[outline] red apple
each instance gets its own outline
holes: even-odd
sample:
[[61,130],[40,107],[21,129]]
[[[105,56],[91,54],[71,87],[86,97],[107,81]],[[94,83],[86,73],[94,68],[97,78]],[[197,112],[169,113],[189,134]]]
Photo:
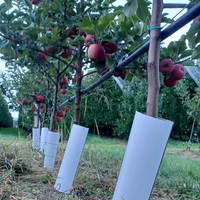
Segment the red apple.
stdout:
[[117,72],[113,75],[116,77],[120,77],[120,73]]
[[163,80],[165,86],[168,87],[173,87],[179,82],[176,80],[171,79],[171,77],[167,79],[165,76]]
[[69,112],[70,111],[70,107],[68,105],[65,109],[65,112]]
[[[42,51],[46,52],[50,54],[51,54],[55,47],[53,46],[51,46],[47,48],[42,48]],[[45,56],[46,56],[46,55],[45,54]]]
[[31,107],[31,109],[29,109],[33,112],[37,110],[36,109],[35,107]]
[[53,3],[50,3],[50,7],[54,8],[52,7],[54,7]]
[[60,80],[60,85],[65,85],[69,82],[68,81],[67,77],[62,77],[61,82]]
[[107,54],[111,54],[117,51],[118,48],[116,44],[112,43],[106,42],[103,44],[103,46],[105,50],[106,55]]
[[40,52],[37,54],[37,59],[40,60],[46,61],[47,59],[46,60],[46,55]]
[[125,80],[126,76],[125,73],[121,73],[120,77],[121,77],[122,80]]
[[23,98],[22,103],[24,104],[28,104],[28,102],[26,98]]
[[106,65],[103,70],[100,72],[98,73],[101,75],[105,75],[109,70],[109,69]]
[[45,106],[46,106],[43,102],[41,106],[38,107],[41,109],[45,108]]
[[69,36],[68,40],[69,42],[73,41],[73,38],[70,38]]
[[185,75],[186,71],[183,65],[179,64],[175,64],[174,67],[173,71],[171,73],[171,79],[176,80],[181,80]]
[[61,117],[60,117],[56,115],[55,117],[55,121],[58,122],[62,121],[61,120]]
[[41,79],[38,80],[40,84],[41,83],[44,81]]
[[[91,41],[92,43],[93,35],[88,34],[85,39],[85,43],[86,47],[89,47],[91,44],[90,45]],[[88,43],[89,43],[89,44],[88,44]]]
[[63,94],[66,94],[68,90],[63,88],[64,89],[62,89],[59,91]]
[[111,57],[113,55],[111,54],[106,54],[106,56]]
[[24,35],[21,39],[24,40],[29,36]]
[[58,110],[57,116],[62,117],[64,117],[65,113],[65,111],[61,110],[59,112]]
[[106,54],[105,56],[105,51],[104,49],[101,45],[97,44],[93,44],[89,46],[88,51],[88,55],[89,59],[91,59],[93,61],[101,61],[104,57],[105,59]]
[[74,37],[76,34],[77,36],[77,27],[75,26],[71,28],[67,27],[66,30],[70,29],[69,36]]
[[72,55],[72,51],[69,47],[65,52],[61,53],[61,57],[65,58],[65,59],[70,57]]
[[52,18],[53,20],[54,16],[54,15],[50,13],[48,14],[48,18]]
[[165,59],[161,61],[159,65],[159,71],[163,74],[169,74],[173,71],[174,67],[174,63],[169,59]]
[[38,95],[36,98],[37,102],[43,102],[44,100],[44,96],[42,95]]
[[43,109],[42,108],[41,113],[43,113],[47,110],[45,109]]
[[82,32],[81,30],[80,35],[86,37],[86,34],[83,30]]
[[200,17],[200,15],[194,19],[193,18],[193,22],[198,21],[199,21]]
[[33,4],[38,4],[39,2],[39,0],[31,0],[29,1]]

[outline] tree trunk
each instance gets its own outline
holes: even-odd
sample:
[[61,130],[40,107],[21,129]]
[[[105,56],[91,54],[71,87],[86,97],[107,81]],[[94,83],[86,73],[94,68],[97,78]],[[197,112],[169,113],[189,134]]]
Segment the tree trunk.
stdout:
[[[76,73],[77,74],[76,81],[76,88],[75,105],[75,109],[74,120],[74,124],[78,124],[79,126],[80,120],[81,103],[81,87],[82,83],[81,85],[82,79],[82,65],[83,67],[82,54],[83,44],[81,44],[83,43],[79,44],[78,49],[78,67]],[[80,5],[80,6],[82,10],[83,13],[84,9],[84,0],[81,0]],[[79,34],[80,36],[80,31]]]
[[55,130],[56,132],[55,128],[55,124],[56,120],[55,122],[55,117],[57,113],[57,109],[58,97],[58,93],[60,78],[59,74],[60,70],[60,61],[58,61],[57,75],[56,80],[55,88],[54,101],[53,109],[51,115],[50,131],[54,132]]
[[158,118],[158,102],[160,86],[159,73],[159,68],[160,48],[160,41],[161,43],[160,30],[161,21],[163,6],[163,0],[154,0],[153,3],[152,13],[150,25],[150,43],[148,55],[148,63],[147,67],[148,71],[148,87],[147,108],[147,115]]

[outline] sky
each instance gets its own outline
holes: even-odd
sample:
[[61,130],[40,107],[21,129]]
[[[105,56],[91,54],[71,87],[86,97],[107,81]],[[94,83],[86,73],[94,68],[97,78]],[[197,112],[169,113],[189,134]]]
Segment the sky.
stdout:
[[[168,44],[172,41],[175,41],[179,39],[181,35],[187,32],[190,26],[190,24],[188,24],[181,29],[166,39],[167,40],[162,41],[166,44]],[[163,13],[169,13],[168,17],[171,18],[175,16],[181,9],[165,9],[164,8]],[[0,70],[5,72],[5,64],[1,59],[0,62]],[[117,0],[116,5],[124,5],[126,1],[122,0]],[[174,3],[174,1],[172,0],[164,0],[164,3]],[[188,10],[186,8],[182,13],[175,18],[176,19],[180,17],[182,15]],[[181,3],[185,3],[186,4],[190,2],[187,0],[181,0]],[[15,119],[17,117],[17,113],[12,113],[12,115]],[[0,5],[3,1],[4,0],[0,0]]]

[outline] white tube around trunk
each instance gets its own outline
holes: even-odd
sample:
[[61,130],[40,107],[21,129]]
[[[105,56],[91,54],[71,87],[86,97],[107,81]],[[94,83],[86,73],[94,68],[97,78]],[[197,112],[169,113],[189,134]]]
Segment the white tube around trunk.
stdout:
[[77,169],[78,165],[82,152],[89,129],[85,127],[74,124],[73,125],[68,142],[61,165],[56,181],[54,187],[57,191],[64,193],[69,193],[72,186]]
[[[40,145],[40,149],[41,153],[45,154],[45,150],[47,142],[48,132],[48,128],[47,127],[43,127],[41,130],[41,134]],[[42,154],[39,154],[39,157],[42,158],[43,157]]]
[[59,132],[56,132],[48,131],[47,144],[46,143],[45,153],[44,164],[44,168],[46,168],[53,169],[54,167],[58,144],[60,135]]
[[33,149],[39,149],[40,145],[40,128],[32,128],[32,145]]
[[126,150],[117,183],[113,197],[113,200],[149,200],[151,193],[157,173],[159,169],[166,146],[173,126],[173,122],[152,117],[136,112]]

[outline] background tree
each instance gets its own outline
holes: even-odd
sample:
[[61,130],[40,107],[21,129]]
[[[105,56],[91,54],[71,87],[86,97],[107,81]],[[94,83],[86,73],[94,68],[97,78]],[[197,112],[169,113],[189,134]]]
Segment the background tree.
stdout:
[[0,118],[0,127],[12,127],[13,123],[13,120],[10,112],[9,111],[7,102],[3,97],[1,93],[0,94],[0,111],[1,109]]

